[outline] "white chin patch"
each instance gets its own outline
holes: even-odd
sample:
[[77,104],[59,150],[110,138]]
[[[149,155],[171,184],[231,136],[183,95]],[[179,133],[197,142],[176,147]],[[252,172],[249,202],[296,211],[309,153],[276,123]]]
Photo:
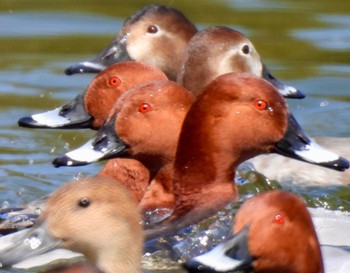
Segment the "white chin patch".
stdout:
[[[82,146],[81,147],[74,150],[65,154],[66,156],[75,161],[90,163],[95,162],[102,158],[105,154],[102,152],[95,151],[92,146],[92,144],[93,140],[90,140]],[[70,165],[69,162],[68,165]]]
[[[86,61],[81,63],[80,64],[86,67],[92,68],[97,70],[101,70],[101,71],[105,69],[106,67],[106,66],[96,63],[88,62],[90,61]],[[83,69],[82,70],[83,72]]]
[[300,151],[295,152],[297,155],[307,160],[318,163],[334,161],[339,159],[338,155],[323,148],[313,141],[311,141],[311,142],[307,147],[307,149]]
[[70,120],[61,116],[59,116],[59,113],[61,109],[61,107],[60,107],[53,110],[46,112],[38,114],[32,115],[31,118],[39,124],[42,125],[46,125],[52,127],[56,127],[68,124],[70,123]]
[[226,243],[221,243],[210,251],[209,252],[191,259],[200,263],[204,265],[215,270],[216,271],[226,272],[231,270],[235,268],[240,265],[243,261],[233,259],[223,254],[226,252],[227,248],[225,244]]

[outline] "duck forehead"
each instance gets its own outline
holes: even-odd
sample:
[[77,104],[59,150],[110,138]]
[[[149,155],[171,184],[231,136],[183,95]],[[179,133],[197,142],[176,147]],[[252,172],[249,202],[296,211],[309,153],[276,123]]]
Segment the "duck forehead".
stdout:
[[92,202],[104,202],[110,200],[114,200],[121,203],[129,198],[129,193],[121,186],[116,183],[110,179],[105,178],[101,179],[91,178],[86,179],[82,179],[77,181],[71,181],[66,184],[58,189],[49,199],[47,205],[49,211],[51,207],[56,207],[59,205],[65,206],[73,209],[72,205],[77,206],[79,201],[84,198],[88,199]]
[[117,103],[123,104],[128,103],[133,104],[145,102],[146,103],[163,104],[169,103],[173,101],[178,101],[187,99],[191,97],[187,90],[181,86],[174,82],[166,80],[162,81],[154,81],[142,84],[139,85],[127,91],[121,98]]
[[135,17],[127,23],[135,25],[139,24],[144,25],[147,27],[150,25],[155,24],[163,28],[175,31],[176,30],[184,31],[180,26],[183,25],[188,25],[186,24],[192,25],[192,23],[179,11],[175,9],[169,7],[158,5],[154,5],[145,9],[148,9],[137,18]]
[[266,224],[272,224],[275,216],[278,215],[282,215],[287,220],[295,220],[302,223],[309,223],[309,218],[307,210],[304,202],[297,196],[293,194],[287,192],[279,191],[271,191],[256,196],[251,198],[244,203],[239,211],[236,216],[237,224],[239,224],[239,228],[243,227],[248,224],[251,225],[257,224],[260,225],[264,222]]
[[184,37],[188,29],[183,25],[193,25],[180,12],[174,9],[169,8],[162,6],[158,6],[147,10],[148,11],[139,16],[133,17],[125,23],[125,32],[129,33],[128,44],[129,51],[131,46],[136,46],[134,45],[136,37],[141,37],[147,34],[147,28],[152,25],[156,25],[159,29],[157,33],[150,35],[157,36],[168,36],[168,38],[180,38],[184,33]]
[[193,41],[202,42],[200,43],[206,44],[209,42],[213,42],[216,44],[228,44],[226,45],[233,44],[247,43],[251,44],[250,40],[244,35],[240,32],[229,28],[228,27],[216,26],[218,27],[213,27],[205,29],[199,32],[194,36]]
[[217,97],[221,99],[244,101],[253,101],[257,99],[262,99],[268,102],[276,101],[284,105],[284,101],[282,97],[278,94],[277,90],[270,84],[266,81],[260,78],[248,73],[227,73],[216,78],[212,83],[208,85],[203,93],[214,94],[209,96],[215,96],[217,93]]
[[145,82],[153,80],[166,80],[167,78],[165,74],[159,69],[151,65],[145,63],[133,61],[127,61],[129,62],[116,63],[110,66],[100,73],[95,79],[103,81],[107,84],[111,77],[116,77],[120,78],[121,82],[125,87],[129,89],[135,85]]

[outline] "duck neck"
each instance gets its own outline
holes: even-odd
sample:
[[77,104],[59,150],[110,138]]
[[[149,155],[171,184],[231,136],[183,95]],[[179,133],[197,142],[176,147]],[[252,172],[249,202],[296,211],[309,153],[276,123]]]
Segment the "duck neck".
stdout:
[[111,178],[117,181],[125,186],[134,196],[139,203],[144,195],[146,191],[149,184],[150,178],[150,174],[148,169],[140,162],[134,159],[122,158],[116,158],[114,159],[110,159],[105,166],[97,175],[99,177],[106,177]]
[[133,158],[139,161],[148,169],[150,174],[149,179],[151,181],[163,167],[170,163],[173,159],[174,158],[170,159],[167,157],[158,155],[158,154],[152,155],[154,154],[138,154],[133,157]]
[[235,158],[235,156],[225,149],[221,149],[215,139],[211,138],[211,134],[203,134],[203,133],[194,138],[190,136],[182,138],[178,148],[174,171],[174,189],[176,198],[175,215],[182,216],[188,212],[195,210],[208,211],[212,209],[216,211],[224,206],[231,201],[235,200],[237,196],[237,192],[236,187],[233,181],[235,169],[235,166],[240,163],[239,158]]
[[[137,249],[131,245],[127,246],[127,248],[119,249],[118,250],[118,246],[113,247],[113,243],[108,250],[103,253],[99,255],[97,265],[100,271],[104,273],[142,273],[141,264],[141,260],[142,252],[141,248]],[[118,244],[120,240],[117,239],[116,242]]]

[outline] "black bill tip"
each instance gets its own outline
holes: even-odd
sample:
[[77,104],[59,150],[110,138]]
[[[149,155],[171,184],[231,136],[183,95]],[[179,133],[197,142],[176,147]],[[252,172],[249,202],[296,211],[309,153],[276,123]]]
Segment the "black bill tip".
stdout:
[[324,162],[319,165],[321,165],[325,167],[333,169],[339,171],[344,171],[348,169],[349,169],[350,165],[348,160],[342,157],[339,157],[338,160],[336,160],[328,162]]
[[47,127],[41,124],[40,124],[30,116],[25,116],[27,117],[23,117],[18,120],[17,123],[20,127],[33,128],[43,128]]
[[58,157],[53,160],[52,163],[55,168],[58,168],[64,166],[73,166],[71,167],[78,166],[84,166],[90,164],[87,162],[77,161],[72,159],[69,157],[65,155]]

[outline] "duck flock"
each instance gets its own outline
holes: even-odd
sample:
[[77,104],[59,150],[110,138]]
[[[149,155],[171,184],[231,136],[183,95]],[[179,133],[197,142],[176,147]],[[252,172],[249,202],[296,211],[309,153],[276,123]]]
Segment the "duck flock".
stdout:
[[[301,99],[305,97],[301,91],[276,79],[264,64],[251,41],[243,34],[227,27],[211,27],[198,31],[195,25],[178,10],[163,5],[150,5],[139,10],[126,19],[121,29],[110,45],[93,59],[69,67],[64,71],[68,75],[79,73],[98,73],[86,90],[64,105],[55,109],[21,118],[18,126],[36,129],[74,129],[89,128],[97,131],[96,135],[80,147],[54,159],[52,163],[56,167],[69,167],[80,166],[107,159],[106,164],[96,176],[68,182],[39,204],[43,211],[38,217],[30,206],[20,210],[8,209],[1,213],[3,220],[0,229],[6,229],[9,234],[0,238],[0,264],[5,267],[62,248],[71,250],[71,257],[84,255],[89,263],[81,262],[59,269],[107,273],[142,272],[142,255],[149,251],[157,252],[166,245],[171,257],[184,272],[239,272],[350,273],[349,215],[330,215],[325,216],[316,209],[308,209],[304,201],[291,192],[274,190],[256,195],[246,200],[228,220],[217,220],[218,233],[216,241],[199,250],[180,256],[172,242],[195,224],[226,211],[240,199],[234,177],[239,165],[251,159],[258,171],[270,178],[268,158],[261,155],[271,154],[304,167],[339,172],[349,169],[349,161],[315,142],[303,130],[287,106],[285,99]],[[17,226],[11,226],[11,218],[21,214],[31,218],[20,232]],[[56,252],[53,260],[65,258]],[[274,167],[278,171],[284,167]],[[290,174],[297,172],[291,168]]]

